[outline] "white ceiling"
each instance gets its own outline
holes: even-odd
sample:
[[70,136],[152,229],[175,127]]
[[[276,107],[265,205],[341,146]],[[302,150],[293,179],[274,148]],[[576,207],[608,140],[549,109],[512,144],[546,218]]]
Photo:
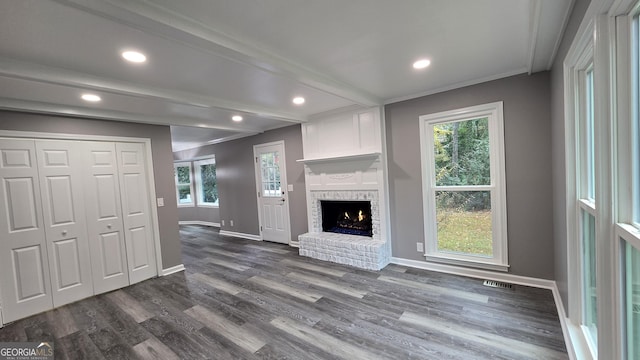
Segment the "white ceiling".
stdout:
[[[173,125],[174,150],[223,141],[305,121],[316,114],[347,107],[380,105],[516,74],[550,69],[573,0],[267,0],[0,0],[0,108],[6,109],[94,118]],[[129,48],[146,53],[148,60],[145,64],[133,65],[122,60],[120,53]],[[78,96],[90,91],[103,97],[100,103],[85,103]],[[419,58],[430,58],[432,65],[420,72],[410,66]],[[298,95],[304,96],[307,102],[303,106],[292,105],[291,98]],[[245,119],[238,123],[230,121],[233,114],[241,114]]]

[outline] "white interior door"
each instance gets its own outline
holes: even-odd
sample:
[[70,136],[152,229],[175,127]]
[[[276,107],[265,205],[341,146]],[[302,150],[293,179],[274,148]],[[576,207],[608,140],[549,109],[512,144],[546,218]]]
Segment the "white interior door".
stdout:
[[53,308],[43,219],[35,144],[33,140],[0,139],[0,179],[1,183],[0,196],[0,204],[3,208],[0,217],[0,286],[2,290],[2,299],[3,321],[10,322]]
[[123,216],[127,258],[129,274],[129,279],[131,284],[153,277],[157,275],[153,230],[151,226],[151,216],[146,174],[144,145],[140,143],[116,143],[117,160],[118,164],[121,190],[122,216]]
[[289,212],[284,151],[284,142],[280,142],[258,145],[254,146],[255,165],[258,200],[259,216],[262,240],[288,244],[290,240]]
[[53,299],[53,304],[57,307],[93,295],[93,285],[91,273],[91,264],[85,217],[83,181],[82,170],[83,165],[82,156],[82,143],[75,141],[53,140],[36,140],[36,146],[39,169],[40,187],[42,196],[45,234],[47,244]]
[[98,294],[121,288],[129,285],[129,275],[127,269],[127,262],[122,214],[116,151],[115,142],[86,142],[84,154],[85,160],[85,198],[87,225],[89,240],[94,288],[94,293]]

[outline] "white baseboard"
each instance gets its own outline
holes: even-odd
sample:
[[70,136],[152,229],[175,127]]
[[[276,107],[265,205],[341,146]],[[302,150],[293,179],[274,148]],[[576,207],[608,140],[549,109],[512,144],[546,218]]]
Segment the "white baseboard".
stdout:
[[516,284],[552,290],[556,287],[555,281],[530,277],[515,275],[506,273],[489,271],[485,270],[468,268],[451,265],[435,263],[392,257],[391,263],[400,265],[456,275],[506,282]]
[[262,241],[262,239],[260,235],[256,235],[243,233],[233,232],[225,230],[220,230],[220,235],[242,238],[252,240],[258,241]]
[[220,223],[216,223],[203,221],[179,221],[179,225],[198,225],[214,227],[220,228]]
[[162,272],[161,276],[165,276],[185,270],[185,268],[183,264],[181,264],[165,269],[163,269]]
[[569,357],[571,360],[582,359],[582,357],[577,357],[576,353],[583,354],[582,345],[577,344],[570,328],[576,326],[571,324],[565,312],[563,302],[555,281],[551,280],[528,277],[498,272],[477,269],[473,269],[450,265],[442,264],[392,257],[390,263],[416,268],[451,274],[483,279],[498,281],[551,290],[554,298],[563,334]]

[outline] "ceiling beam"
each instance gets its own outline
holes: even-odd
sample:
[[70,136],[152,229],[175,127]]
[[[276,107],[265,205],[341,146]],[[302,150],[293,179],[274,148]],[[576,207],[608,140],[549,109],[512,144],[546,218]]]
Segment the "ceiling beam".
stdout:
[[200,119],[171,117],[171,118],[138,114],[116,111],[69,106],[40,102],[4,98],[0,98],[0,110],[18,111],[32,113],[55,115],[62,115],[71,117],[97,119],[102,120],[125,121],[157,125],[202,127],[251,134],[261,133],[263,130],[254,128],[235,126],[229,126],[214,124],[206,124]]
[[278,55],[244,39],[235,38],[231,35],[220,32],[209,24],[205,24],[148,1],[136,0],[53,0],[59,3],[77,8],[112,21],[117,21],[130,27],[139,29],[147,33],[195,46],[201,50],[247,65],[253,66],[269,73],[296,81],[306,86],[350,101],[362,106],[376,106],[381,104],[381,100],[372,95],[345,83],[329,77],[321,73]]
[[307,121],[306,117],[287,112],[275,111],[269,108],[224,100],[187,92],[139,85],[134,83],[103,78],[83,73],[57,68],[0,57],[0,76],[27,80],[31,81],[99,91],[116,94],[163,100],[179,104],[208,108],[213,108],[249,114],[294,123],[302,123]]

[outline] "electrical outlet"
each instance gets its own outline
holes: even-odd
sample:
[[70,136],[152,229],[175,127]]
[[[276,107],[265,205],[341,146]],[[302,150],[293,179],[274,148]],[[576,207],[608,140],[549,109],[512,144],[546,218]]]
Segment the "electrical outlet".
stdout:
[[422,242],[418,242],[417,244],[416,242],[417,247],[417,251],[420,252],[424,252],[423,244],[424,245]]
[[221,225],[224,226],[225,226],[225,220],[221,220]]
[[232,220],[230,220],[230,226],[233,227],[234,225],[234,221]]

